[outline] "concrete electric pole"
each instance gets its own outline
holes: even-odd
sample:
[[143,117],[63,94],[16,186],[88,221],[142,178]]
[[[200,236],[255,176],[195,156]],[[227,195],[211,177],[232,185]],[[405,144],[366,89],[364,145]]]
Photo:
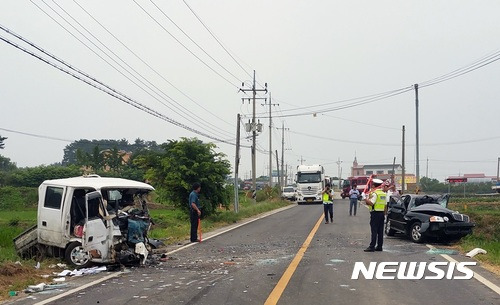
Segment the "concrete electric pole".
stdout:
[[341,176],[341,165],[343,161],[339,160],[341,159],[339,157],[338,160],[335,162],[338,166],[338,176],[339,182],[340,184]]
[[284,150],[285,152],[284,145],[284,134],[285,130],[289,130],[289,128],[285,128],[284,126],[284,122],[282,122],[282,128],[277,128],[282,130],[282,150],[281,167],[280,185],[280,187],[284,187],[285,186],[284,183],[285,183],[283,174],[284,172]]
[[[273,183],[272,170],[273,172],[272,165],[272,106],[279,106],[279,104],[273,104],[271,98],[271,93],[269,93],[269,104],[268,102],[269,108],[269,187],[273,188]],[[263,106],[267,104],[267,101],[266,104],[262,104]]]
[[415,93],[415,97],[416,121],[416,181],[417,189],[421,188],[420,187],[420,183],[419,161],[419,107],[418,88],[418,84],[414,84]]
[[[257,92],[262,91],[267,93],[267,83],[265,83],[265,88],[259,89],[256,88],[255,70],[254,70],[253,76],[252,89],[247,89],[241,88],[240,91],[244,92],[251,91],[252,93],[253,108],[251,125],[252,135],[252,145],[251,149],[252,161],[252,184],[253,192],[256,193],[256,145],[257,127],[255,114],[256,108],[256,96]],[[242,86],[243,88],[244,84],[243,82]],[[264,98],[258,98],[261,99],[266,99]],[[241,98],[244,100],[246,98]],[[250,100],[250,98],[247,99]]]
[[236,145],[235,166],[234,188],[235,196],[235,200],[234,205],[235,213],[238,213],[239,209],[239,183],[238,179],[239,165],[240,158],[239,154],[240,148],[240,130],[241,120],[239,112],[237,115],[237,124],[236,141]]
[[402,128],[402,171],[401,190],[401,194],[403,194],[405,190],[405,125],[403,125]]

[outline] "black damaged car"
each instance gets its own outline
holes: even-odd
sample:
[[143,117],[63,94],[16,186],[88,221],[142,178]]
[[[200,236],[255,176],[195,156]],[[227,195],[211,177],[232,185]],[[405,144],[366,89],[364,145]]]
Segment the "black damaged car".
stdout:
[[410,194],[402,196],[399,200],[390,199],[385,230],[386,235],[391,236],[398,232],[408,235],[413,242],[420,243],[430,236],[442,240],[455,241],[471,233],[475,224],[470,221],[469,216],[451,210],[447,208],[449,198],[449,194],[441,195],[419,195]]

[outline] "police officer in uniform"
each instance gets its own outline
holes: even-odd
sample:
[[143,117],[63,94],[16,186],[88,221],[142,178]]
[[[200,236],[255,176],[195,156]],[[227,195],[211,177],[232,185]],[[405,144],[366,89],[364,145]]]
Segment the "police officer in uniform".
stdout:
[[383,241],[384,224],[385,216],[387,213],[387,209],[386,194],[389,187],[389,183],[385,183],[379,179],[373,179],[372,181],[374,189],[371,190],[368,197],[365,199],[365,203],[370,207],[370,216],[371,238],[371,242],[368,248],[363,251],[367,252],[382,251]]

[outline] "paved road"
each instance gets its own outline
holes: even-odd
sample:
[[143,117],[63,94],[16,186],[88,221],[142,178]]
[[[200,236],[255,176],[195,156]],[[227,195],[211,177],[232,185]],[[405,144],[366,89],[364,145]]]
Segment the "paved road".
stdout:
[[[51,304],[206,304],[264,304],[282,276],[321,217],[322,205],[307,206],[300,205],[256,221],[172,254],[172,259],[160,265],[134,269],[130,272],[58,300]],[[354,263],[360,261],[367,263],[372,262],[395,261],[417,262],[447,261],[439,255],[428,255],[428,246],[414,244],[401,237],[386,238],[383,252],[367,253],[363,252],[369,241],[368,210],[362,206],[355,217],[348,217],[348,200],[336,200],[334,221],[331,225],[321,222],[301,260],[279,299],[277,304],[500,304],[500,295],[476,280],[351,280]],[[481,268],[472,268],[499,286],[499,278]],[[459,255],[451,255],[455,259],[461,261],[468,260]]]

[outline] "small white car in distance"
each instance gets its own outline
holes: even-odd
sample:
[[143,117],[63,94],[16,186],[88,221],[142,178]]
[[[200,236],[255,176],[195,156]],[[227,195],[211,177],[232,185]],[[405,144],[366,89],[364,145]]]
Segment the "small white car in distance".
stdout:
[[294,187],[288,186],[283,188],[281,197],[288,200],[295,201],[296,199],[296,191]]

